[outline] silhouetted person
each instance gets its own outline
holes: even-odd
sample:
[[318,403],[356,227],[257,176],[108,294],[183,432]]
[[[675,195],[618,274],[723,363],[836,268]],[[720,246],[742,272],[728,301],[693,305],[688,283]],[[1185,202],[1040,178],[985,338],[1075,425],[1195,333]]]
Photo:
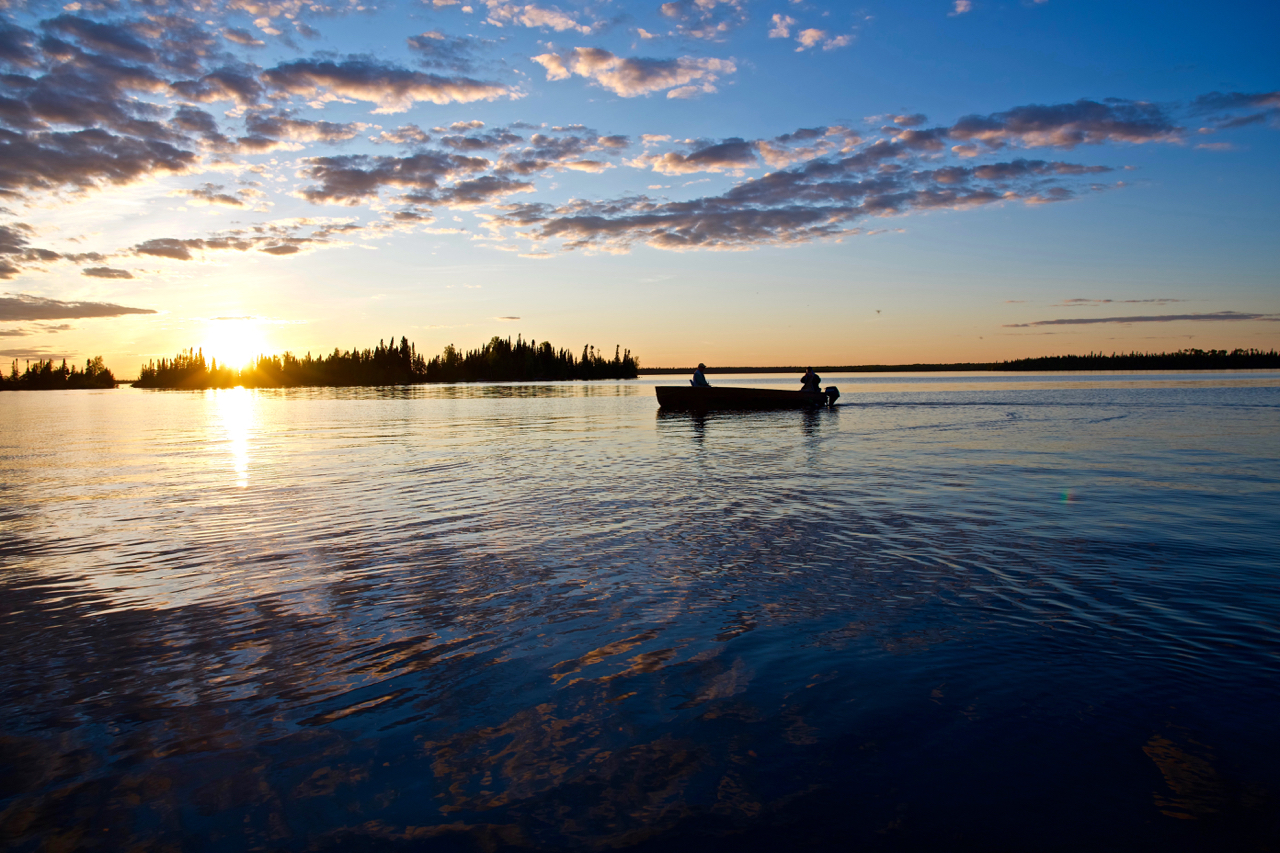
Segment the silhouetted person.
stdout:
[[811,392],[820,393],[821,391],[820,385],[821,381],[821,377],[813,371],[812,367],[809,367],[802,378],[802,390]]
[[703,372],[705,369],[705,364],[699,363],[691,380],[691,385],[695,387],[710,387],[709,383],[706,378]]

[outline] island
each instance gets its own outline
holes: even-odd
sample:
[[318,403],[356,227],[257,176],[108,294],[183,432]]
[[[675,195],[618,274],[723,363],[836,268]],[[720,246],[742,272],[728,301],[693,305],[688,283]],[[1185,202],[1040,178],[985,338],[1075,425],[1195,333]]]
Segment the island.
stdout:
[[172,358],[153,361],[142,368],[134,387],[160,389],[259,388],[390,385],[455,382],[632,379],[638,375],[638,361],[629,351],[617,346],[611,360],[588,344],[577,357],[569,349],[557,349],[550,342],[494,337],[480,348],[463,353],[451,344],[429,361],[403,336],[398,343],[382,341],[375,348],[345,351],[336,349],[328,356],[263,355],[242,370],[206,359],[201,349],[189,349]]

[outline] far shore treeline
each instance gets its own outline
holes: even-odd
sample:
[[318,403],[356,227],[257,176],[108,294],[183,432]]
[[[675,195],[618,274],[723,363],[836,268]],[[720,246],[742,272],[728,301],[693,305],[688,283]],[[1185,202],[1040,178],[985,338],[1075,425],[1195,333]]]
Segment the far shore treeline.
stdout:
[[102,356],[87,360],[84,370],[80,370],[63,359],[60,365],[55,367],[53,360],[40,360],[27,364],[24,371],[19,373],[18,362],[14,359],[9,376],[0,373],[0,390],[44,390],[114,388],[118,383],[111,370],[105,366]]
[[[398,344],[382,342],[373,349],[334,352],[327,356],[261,355],[253,365],[240,371],[206,359],[201,350],[188,350],[170,359],[156,360],[143,367],[135,387],[192,389],[246,387],[348,386],[480,381],[550,381],[584,379],[632,379],[638,375],[691,374],[693,367],[641,368],[629,350],[616,349],[611,360],[587,345],[579,357],[565,349],[555,349],[550,343],[495,337],[479,348],[463,353],[451,344],[439,355],[427,361],[403,336]],[[821,373],[849,373],[979,371],[1241,370],[1280,369],[1280,351],[1238,348],[1233,350],[1186,349],[1171,353],[1088,354],[1026,358],[1000,362],[878,365],[813,365]],[[0,390],[42,390],[110,388],[120,384],[100,356],[87,360],[84,369],[51,360],[30,361],[20,373],[16,359],[8,375],[0,374]],[[743,367],[712,367],[705,371],[710,374],[803,372],[803,366]]]
[[611,360],[588,344],[578,358],[568,349],[557,349],[549,343],[494,337],[480,348],[463,353],[451,344],[429,361],[403,336],[398,343],[381,341],[375,349],[343,351],[336,349],[328,356],[262,355],[249,367],[238,369],[208,361],[200,350],[191,350],[143,367],[134,386],[144,388],[190,389],[244,387],[364,386],[442,382],[621,379],[637,378],[638,362],[629,352],[617,347]]
[[[997,371],[1065,371],[1164,370],[1209,370],[1280,369],[1280,351],[1238,348],[1230,351],[1189,349],[1166,353],[1091,354],[1036,357],[997,362],[955,363],[920,363],[889,365],[812,365],[816,371],[831,373],[865,373]],[[703,371],[708,374],[803,373],[807,366],[790,365],[769,367],[713,366]],[[638,371],[644,375],[684,374],[693,372],[694,367],[672,367],[668,368],[646,368]]]

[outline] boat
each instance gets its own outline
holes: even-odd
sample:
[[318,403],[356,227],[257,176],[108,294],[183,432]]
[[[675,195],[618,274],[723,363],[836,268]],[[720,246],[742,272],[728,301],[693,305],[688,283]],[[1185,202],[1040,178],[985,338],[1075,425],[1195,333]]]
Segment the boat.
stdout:
[[691,386],[656,386],[656,395],[661,408],[675,410],[748,409],[814,408],[833,404],[840,393],[832,387],[823,392],[717,386]]

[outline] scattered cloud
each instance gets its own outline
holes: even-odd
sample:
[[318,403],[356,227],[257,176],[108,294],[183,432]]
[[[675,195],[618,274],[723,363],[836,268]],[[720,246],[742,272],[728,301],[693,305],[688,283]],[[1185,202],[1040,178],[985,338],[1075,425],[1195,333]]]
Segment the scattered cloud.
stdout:
[[502,0],[484,0],[489,13],[487,22],[499,26],[510,24],[534,28],[550,29],[559,32],[574,31],[584,35],[592,34],[592,26],[580,22],[572,15],[553,7],[549,8],[530,4],[509,3]]
[[133,274],[127,270],[104,267],[90,267],[82,270],[82,275],[90,277],[109,279],[134,279]]
[[63,256],[50,250],[30,246],[28,237],[35,232],[27,223],[14,222],[7,225],[0,225],[0,279],[10,279],[15,277],[29,265],[36,265],[58,260]]
[[1101,102],[1082,99],[1069,104],[1023,106],[986,116],[966,115],[946,131],[946,135],[962,142],[979,143],[993,150],[1007,146],[1073,148],[1081,144],[1100,144],[1106,142],[1173,142],[1182,139],[1183,128],[1176,125],[1166,109],[1153,103],[1108,98]]
[[489,45],[489,42],[474,38],[450,36],[435,30],[407,38],[407,45],[416,55],[420,64],[424,67],[446,69],[458,72],[465,72],[470,70],[473,64],[473,58],[478,48]]
[[136,314],[156,314],[155,310],[129,307],[109,303],[65,301],[19,293],[6,293],[0,296],[0,320],[5,322],[113,317]]
[[773,14],[771,21],[771,27],[768,33],[768,38],[790,38],[791,34],[791,27],[796,26],[797,20],[787,15],[777,14]]
[[266,43],[244,29],[229,27],[223,30],[222,34],[225,39],[239,45],[249,47],[264,47]]
[[259,67],[251,65],[228,65],[209,72],[195,79],[178,80],[170,84],[170,89],[185,99],[201,103],[224,101],[233,101],[241,105],[250,106],[260,103],[265,95],[265,89],[258,78]]
[[435,199],[434,192],[449,180],[487,170],[493,164],[487,159],[433,151],[414,154],[404,157],[374,157],[366,155],[348,155],[307,158],[300,174],[316,183],[301,190],[302,197],[317,203],[354,204],[376,197],[384,186],[407,189],[405,201],[429,203]]
[[636,160],[636,165],[645,165],[662,174],[675,175],[702,172],[734,172],[757,165],[756,144],[739,138],[734,138],[717,143],[700,146],[687,155],[676,152],[667,152],[661,155],[643,155]]
[[263,72],[262,79],[278,91],[318,98],[322,101],[345,98],[377,104],[376,113],[394,113],[406,111],[417,101],[438,104],[463,103],[519,96],[515,89],[499,84],[480,81],[461,76],[448,77],[409,69],[365,57],[350,57],[340,62],[324,59],[300,60],[282,63]]
[[331,144],[351,140],[372,126],[361,122],[339,123],[295,118],[285,112],[249,112],[244,123],[249,136],[240,138],[240,143],[253,149],[255,141],[286,140],[300,142],[319,142]]
[[[882,139],[842,158],[818,158],[741,183],[722,194],[678,202],[657,201],[642,195],[598,202],[576,201],[560,206],[536,203],[500,205],[485,226],[496,233],[508,230],[536,243],[558,241],[562,251],[589,250],[625,253],[638,244],[666,250],[744,250],[766,245],[791,245],[822,239],[838,239],[866,232],[855,224],[858,220],[940,210],[960,210],[1008,202],[1035,204],[1069,200],[1083,191],[1100,191],[1103,185],[1067,186],[1060,181],[1075,180],[1099,167],[1042,161],[1017,161],[949,170],[908,168],[917,154],[907,145]],[[691,155],[668,159],[656,154],[649,161],[673,169],[686,168]],[[716,163],[731,162],[742,141],[735,140],[717,153]]]
[[[627,251],[638,244],[667,249],[742,249],[867,234],[865,219],[1010,203],[1041,204],[1068,200],[1124,184],[1099,182],[1112,166],[1014,156],[1021,149],[1069,150],[1085,145],[1197,142],[1194,149],[1229,150],[1233,145],[1212,134],[1280,121],[1280,92],[1211,92],[1182,105],[1112,98],[1020,106],[931,126],[923,114],[906,111],[878,116],[861,134],[840,126],[812,126],[770,138],[688,139],[665,132],[637,135],[644,151],[624,157],[634,139],[577,125],[490,124],[456,113],[386,130],[354,113],[392,114],[425,104],[444,106],[520,98],[522,70],[494,63],[496,82],[471,76],[479,55],[502,42],[430,30],[406,38],[407,66],[381,56],[325,53],[255,65],[258,47],[299,53],[294,40],[315,34],[302,18],[362,10],[346,0],[322,9],[294,1],[233,0],[233,11],[250,17],[229,22],[212,10],[203,26],[186,8],[150,6],[133,17],[109,4],[70,4],[26,28],[10,20],[0,33],[0,149],[0,195],[8,205],[74,201],[93,190],[140,185],[232,213],[265,211],[283,191],[317,204],[363,206],[366,222],[265,223],[199,236],[177,228],[107,254],[72,254],[32,245],[37,232],[22,223],[0,224],[0,279],[75,264],[87,278],[126,279],[134,273],[109,265],[122,256],[187,262],[236,251],[283,258],[396,231],[428,231],[435,207],[473,209],[500,243],[509,234],[536,244],[526,257],[548,257],[547,243],[565,250]],[[713,93],[740,68],[735,58],[621,56],[604,49],[546,43],[534,60],[552,82],[576,77],[623,99],[662,93],[675,100]],[[603,172],[623,166],[678,176],[714,175],[723,192],[677,201],[634,195],[564,199],[528,193],[559,188],[545,176]],[[593,18],[598,7],[481,0],[472,7],[490,26],[534,28],[576,39],[620,23]],[[746,0],[675,0],[658,7],[675,37],[717,41],[748,20]],[[832,50],[852,43],[829,23],[809,19],[810,6],[794,1],[768,19],[768,37],[794,40],[797,51]],[[226,177],[247,167],[263,178],[255,187]],[[951,14],[972,12],[972,0],[958,0]],[[452,0],[428,0],[434,8],[461,6]]]
[[1077,298],[1063,299],[1058,305],[1062,307],[1077,307],[1107,304],[1167,304],[1191,301],[1186,299],[1166,298],[1128,299],[1117,300],[1109,299]]
[[1212,322],[1256,320],[1272,322],[1280,322],[1280,314],[1268,314],[1221,311],[1222,312],[1173,315],[1157,315],[1099,318],[1071,318],[1047,320],[1016,324],[1005,324],[1005,328],[1024,328],[1045,326],[1066,325],[1121,324],[1161,322]]
[[196,154],[163,141],[118,136],[98,127],[74,132],[35,132],[21,133],[0,129],[0,190],[0,197],[19,197],[28,191],[53,191],[65,189],[84,191],[111,185],[127,185],[169,174],[180,174],[192,168],[197,162]]
[[953,9],[948,15],[953,17],[969,13],[973,8],[972,0],[954,0]]
[[701,40],[722,40],[733,30],[745,23],[748,18],[745,0],[675,0],[660,5],[660,13],[676,25],[672,34]]
[[46,347],[33,347],[31,348],[9,349],[0,350],[0,357],[16,359],[41,359],[54,361],[74,358],[73,354],[52,350]]
[[603,49],[579,47],[566,54],[544,54],[533,57],[533,61],[543,66],[548,80],[562,80],[576,74],[622,97],[628,98],[667,90],[667,98],[681,98],[718,91],[715,85],[721,75],[735,73],[735,61],[723,59],[684,57],[675,59],[627,58],[617,56]]
[[831,50],[847,46],[852,43],[852,36],[847,34],[838,36],[832,36],[825,30],[814,28],[807,28],[798,33],[796,39],[798,46],[795,52],[802,52],[819,46],[824,50]]

